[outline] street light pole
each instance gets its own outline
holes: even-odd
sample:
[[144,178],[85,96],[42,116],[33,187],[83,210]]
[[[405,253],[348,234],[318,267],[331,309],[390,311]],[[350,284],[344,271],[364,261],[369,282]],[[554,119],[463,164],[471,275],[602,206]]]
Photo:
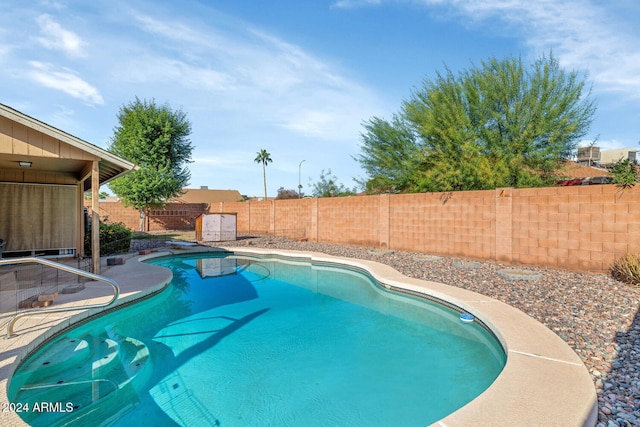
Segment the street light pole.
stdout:
[[301,197],[301,187],[302,189],[301,180],[301,167],[303,162],[305,162],[305,160],[302,160],[299,165],[299,182],[298,186],[299,200]]

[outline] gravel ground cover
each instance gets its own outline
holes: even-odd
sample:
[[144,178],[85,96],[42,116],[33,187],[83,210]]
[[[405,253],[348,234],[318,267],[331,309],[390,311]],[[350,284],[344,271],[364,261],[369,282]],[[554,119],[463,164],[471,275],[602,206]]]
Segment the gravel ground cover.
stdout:
[[498,276],[498,271],[514,267],[480,260],[475,268],[459,268],[472,261],[404,251],[373,251],[369,248],[355,246],[299,241],[275,237],[239,236],[238,240],[220,246],[246,246],[318,252],[338,256],[374,260],[391,266],[406,276],[438,282],[474,291],[495,298],[521,310],[544,324],[567,342],[582,359],[591,374],[597,391],[599,408],[597,427],[640,426],[640,289],[621,283],[604,274],[580,273],[531,267],[518,268],[542,276],[537,280],[520,280]]

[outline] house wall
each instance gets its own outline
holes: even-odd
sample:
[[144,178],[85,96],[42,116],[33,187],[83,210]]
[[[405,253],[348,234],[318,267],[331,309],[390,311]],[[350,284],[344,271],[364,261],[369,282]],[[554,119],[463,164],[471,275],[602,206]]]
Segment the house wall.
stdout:
[[19,156],[30,156],[29,160],[34,161],[31,169],[0,169],[0,181],[11,182],[61,184],[77,184],[80,178],[70,173],[38,171],[38,163],[52,159],[63,159],[87,161],[94,161],[95,157],[84,151],[27,126],[4,117],[0,116],[0,155],[8,155],[15,156],[15,160],[25,160]]
[[78,181],[76,177],[64,174],[47,172],[47,173],[35,171],[23,170],[0,169],[0,182],[32,183],[66,185],[70,185],[77,184]]
[[[536,265],[580,271],[605,272],[615,258],[629,252],[640,253],[640,186],[623,190],[613,184],[531,189],[501,189],[481,191],[471,191],[290,200],[271,200],[256,202],[217,203],[210,206],[209,212],[237,213],[238,234],[270,234],[313,241],[349,244],[503,262],[509,264]],[[138,215],[134,211],[136,228]],[[120,220],[115,216],[110,216],[110,220]]]

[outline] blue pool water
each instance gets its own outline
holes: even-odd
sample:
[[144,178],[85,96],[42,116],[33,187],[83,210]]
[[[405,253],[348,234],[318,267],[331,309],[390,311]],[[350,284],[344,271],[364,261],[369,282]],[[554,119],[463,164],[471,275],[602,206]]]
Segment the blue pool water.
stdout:
[[505,353],[493,336],[477,323],[461,323],[458,312],[427,300],[386,291],[364,273],[335,266],[283,259],[224,255],[204,255],[161,258],[151,262],[172,269],[174,281],[165,291],[149,299],[112,312],[65,332],[20,365],[9,386],[10,401],[28,408],[20,415],[33,426],[61,425],[73,420],[72,425],[157,426],[423,426],[437,421],[475,398],[493,382],[505,364]]

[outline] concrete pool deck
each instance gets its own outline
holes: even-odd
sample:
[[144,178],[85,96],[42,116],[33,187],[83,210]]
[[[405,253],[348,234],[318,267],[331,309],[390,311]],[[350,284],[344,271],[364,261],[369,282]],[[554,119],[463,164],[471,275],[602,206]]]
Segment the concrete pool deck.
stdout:
[[[45,308],[41,314],[23,317],[17,321],[14,327],[14,337],[6,338],[8,318],[6,316],[0,319],[0,425],[14,427],[27,425],[8,405],[7,389],[9,380],[18,364],[32,351],[44,341],[59,331],[68,327],[71,319],[76,322],[105,309],[78,310],[66,312],[48,313]],[[106,266],[106,258],[102,260],[102,276],[115,280],[120,288],[120,297],[112,307],[143,297],[163,288],[171,281],[172,275],[167,269],[138,262],[141,257],[128,253],[125,264],[111,267]],[[59,296],[52,308],[67,306],[71,307],[90,304],[104,304],[112,298],[113,292],[109,286],[100,282],[93,282],[86,285],[85,289],[75,294]]]
[[[503,371],[492,385],[476,399],[433,425],[442,427],[465,426],[595,426],[597,419],[597,399],[592,379],[578,355],[555,334],[539,322],[507,304],[479,294],[439,283],[409,278],[388,266],[377,262],[357,259],[340,258],[324,254],[271,249],[224,247],[229,251],[246,254],[283,256],[349,265],[369,271],[373,277],[384,284],[421,293],[449,302],[474,315],[492,329],[500,341],[507,355],[507,362]],[[54,333],[68,326],[70,316],[75,315],[74,322],[98,311],[94,309],[89,313],[72,312],[66,313],[52,313],[19,319],[15,327],[16,338],[4,338],[4,329],[0,341],[0,403],[6,408],[8,380],[16,366],[26,355]],[[168,270],[138,262],[148,258],[130,255],[124,265],[114,266],[103,272],[104,276],[116,281],[122,289],[119,304],[142,297],[164,287],[170,281],[171,275]],[[2,410],[0,424],[4,426],[22,426],[26,424],[14,413]],[[66,304],[95,303],[109,299],[108,293],[96,291],[96,295],[83,294],[83,301],[61,302]],[[199,247],[171,251],[178,253],[203,252],[219,250]],[[160,252],[150,256],[158,256],[165,253]]]

